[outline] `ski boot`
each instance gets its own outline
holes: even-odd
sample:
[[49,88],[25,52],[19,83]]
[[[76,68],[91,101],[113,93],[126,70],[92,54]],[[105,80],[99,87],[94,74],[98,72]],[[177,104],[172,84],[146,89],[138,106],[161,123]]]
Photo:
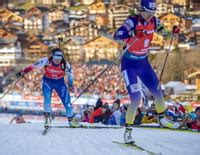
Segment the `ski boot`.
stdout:
[[124,143],[127,144],[131,144],[135,143],[135,142],[132,137],[131,132],[132,134],[132,126],[128,125],[130,126],[126,126],[124,134]]
[[51,123],[52,119],[51,115],[49,114],[51,113],[45,112],[44,113],[44,118],[45,116],[44,125],[45,129],[48,129]]
[[74,116],[70,117],[68,117],[68,122],[70,127],[75,128],[77,128],[81,126],[81,125],[78,121],[78,120],[74,118]]

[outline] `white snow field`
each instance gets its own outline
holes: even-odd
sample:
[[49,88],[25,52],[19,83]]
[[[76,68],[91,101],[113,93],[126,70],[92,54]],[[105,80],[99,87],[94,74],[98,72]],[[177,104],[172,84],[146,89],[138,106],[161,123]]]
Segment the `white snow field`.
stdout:
[[[56,128],[52,128],[46,136],[42,135],[43,125],[42,123],[30,123],[28,124],[0,124],[0,155],[148,155],[148,153],[140,150],[135,149],[131,147],[125,147],[118,144],[113,143],[113,141],[122,141],[124,129],[100,129]],[[134,128],[133,135],[137,144],[142,147],[156,153],[161,153],[164,155],[200,155],[200,133],[195,133],[174,131],[162,130],[149,129],[139,128]]]

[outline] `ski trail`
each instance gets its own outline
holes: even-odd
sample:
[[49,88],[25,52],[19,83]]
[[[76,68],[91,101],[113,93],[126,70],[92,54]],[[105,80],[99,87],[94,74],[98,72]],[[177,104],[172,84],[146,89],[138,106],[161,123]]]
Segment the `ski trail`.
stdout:
[[[39,154],[46,155],[64,155],[68,154],[79,155],[149,155],[146,152],[132,148],[127,148],[111,142],[116,141],[123,141],[123,135],[124,129],[87,129],[73,128],[75,129],[67,128],[52,128],[47,135],[44,136],[41,134],[43,129],[43,123],[30,123],[32,124],[15,125],[17,124],[5,125],[0,125],[0,147],[1,145],[0,154],[3,155],[11,155],[15,154],[24,155],[35,155]],[[190,155],[195,155],[199,154],[200,138],[200,134],[195,133],[191,133],[160,130],[153,130],[138,128],[133,128],[133,136],[135,140],[137,145],[142,147],[152,152],[162,153],[162,155],[181,155],[185,154]]]

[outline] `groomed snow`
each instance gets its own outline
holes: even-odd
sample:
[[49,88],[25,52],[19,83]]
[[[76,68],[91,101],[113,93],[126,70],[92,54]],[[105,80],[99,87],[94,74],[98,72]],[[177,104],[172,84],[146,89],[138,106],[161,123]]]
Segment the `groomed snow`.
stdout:
[[[0,155],[144,155],[148,155],[148,153],[137,150],[132,149],[134,148],[125,147],[112,143],[112,141],[122,141],[124,129],[81,129],[59,128],[52,128],[48,134],[44,136],[42,135],[43,125],[42,123],[31,123],[27,124],[0,124]],[[200,155],[200,134],[198,133],[181,132],[173,131],[160,130],[150,129],[134,128],[133,135],[137,144],[153,152],[159,153],[160,152],[164,155]]]

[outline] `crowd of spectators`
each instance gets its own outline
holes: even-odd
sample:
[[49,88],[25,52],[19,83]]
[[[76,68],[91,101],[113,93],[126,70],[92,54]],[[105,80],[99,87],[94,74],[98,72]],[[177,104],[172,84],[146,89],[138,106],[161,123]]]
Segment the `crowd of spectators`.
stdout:
[[[100,98],[97,102],[96,107],[90,107],[86,109],[83,113],[83,117],[82,121],[91,123],[102,122],[103,124],[116,125],[125,125],[125,116],[127,108],[125,104],[121,105],[120,99],[114,101],[111,108],[110,105],[112,104],[104,103]],[[116,65],[109,69],[100,77],[94,83],[84,94],[97,95],[104,98],[113,99],[122,97],[127,97],[127,93],[125,88],[122,79],[120,71],[119,66]],[[193,112],[187,113],[185,107],[178,102],[173,102],[173,104],[168,106],[168,110],[166,113],[166,118],[172,121],[178,122],[178,124],[175,128],[189,128],[195,130],[200,130],[200,107]],[[80,93],[106,68],[109,66],[105,64],[103,65],[77,64],[73,64],[74,78],[74,93],[78,95]],[[42,95],[41,90],[41,81],[43,74],[42,70],[35,69],[35,70],[29,73],[12,88],[15,91],[23,95],[29,95],[27,94],[36,95]],[[137,125],[149,123],[157,123],[157,114],[155,108],[155,104],[151,104],[151,105],[148,109],[146,105],[138,108],[137,113],[135,120],[133,124]],[[13,86],[11,84],[8,88]]]
[[[100,76],[88,90],[87,93],[91,94],[95,94],[101,96],[105,96],[103,97],[108,98],[112,99],[120,95],[124,96],[127,95],[126,90],[124,86],[124,84],[122,80],[120,71],[119,66],[115,65],[116,66],[112,66],[112,68],[107,70],[102,76]],[[76,93],[79,93],[99,75],[104,69],[108,67],[108,65],[89,65],[85,64],[81,65],[82,64],[77,64],[73,66],[75,79],[75,87]]]
[[[123,105],[120,104],[120,100],[118,99],[114,101],[111,107],[107,103],[103,103],[100,97],[97,101],[96,105],[94,108],[90,107],[84,110],[82,118],[83,123],[84,122],[95,123],[99,123],[100,122],[106,125],[119,125],[124,126],[126,118],[125,117],[128,105],[123,104]],[[187,112],[185,107],[181,104],[179,102],[175,101],[168,105],[168,110],[167,110],[165,118],[177,123],[175,125],[170,128],[189,129],[196,131],[200,131],[200,107],[196,107],[195,111],[189,112]],[[136,117],[133,123],[134,125],[149,124],[158,124],[157,119],[157,113],[155,108],[155,104],[153,103],[148,107],[142,106],[138,108],[136,115]]]
[[[117,96],[125,96],[127,95],[125,87],[121,77],[121,72],[120,74],[119,66],[115,65],[110,68],[92,84],[85,93],[85,94],[96,95],[109,99],[113,99]],[[81,64],[74,64],[73,66],[74,78],[74,94],[78,95],[80,93],[92,82],[108,65],[95,65]],[[18,82],[14,88],[14,91],[24,95],[29,94],[33,95],[36,94],[36,95],[41,94],[41,81],[43,74],[43,70],[35,69],[35,70],[25,75],[23,79]]]

